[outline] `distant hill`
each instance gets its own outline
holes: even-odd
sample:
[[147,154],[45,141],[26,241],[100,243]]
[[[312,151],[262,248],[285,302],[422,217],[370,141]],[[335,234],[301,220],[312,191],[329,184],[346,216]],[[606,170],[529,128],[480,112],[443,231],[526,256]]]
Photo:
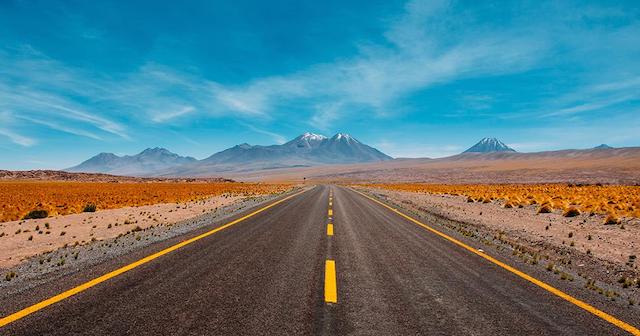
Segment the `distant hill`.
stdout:
[[104,173],[117,175],[138,176],[148,175],[149,172],[155,172],[198,161],[194,158],[181,156],[163,148],[149,148],[133,156],[126,155],[120,156],[110,153],[101,153],[85,161],[78,165],[64,170],[71,172]]
[[247,171],[293,167],[305,167],[332,164],[360,163],[386,161],[392,158],[376,149],[360,142],[348,134],[339,133],[330,138],[325,136],[311,133],[305,133],[282,145],[259,146],[243,143],[214,154],[202,160],[180,156],[162,148],[151,148],[132,156],[120,156],[110,153],[101,153],[65,171],[76,172],[91,172],[138,176],[209,176],[224,172]]
[[63,181],[86,182],[101,182],[120,183],[125,182],[129,183],[134,182],[140,182],[144,183],[153,182],[235,182],[232,180],[218,177],[200,178],[170,178],[148,177],[136,177],[113,175],[97,173],[78,173],[54,170],[24,170],[20,171],[0,170],[0,180],[10,181],[19,180],[46,181]]
[[615,147],[612,147],[606,144],[602,144],[593,148],[594,149],[612,149]]
[[627,148],[599,149],[565,150],[524,153],[513,152],[465,153],[443,158],[431,159],[424,158],[398,159],[383,162],[277,169],[225,174],[226,177],[246,181],[313,181],[317,182],[376,183],[403,182],[420,183],[451,183],[456,184],[479,183],[597,183],[635,185],[640,185],[640,147],[625,147]]
[[505,144],[499,140],[495,138],[484,138],[462,153],[481,153],[504,152],[516,152],[515,150],[509,147]]

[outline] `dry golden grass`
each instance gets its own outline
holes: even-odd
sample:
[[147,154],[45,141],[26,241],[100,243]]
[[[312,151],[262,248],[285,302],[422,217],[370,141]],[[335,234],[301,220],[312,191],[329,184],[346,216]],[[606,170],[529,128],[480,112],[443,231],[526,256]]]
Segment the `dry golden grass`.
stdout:
[[82,212],[88,204],[95,204],[98,210],[163,203],[194,201],[201,200],[212,196],[229,195],[252,196],[256,195],[277,193],[290,189],[292,185],[282,184],[268,184],[227,182],[219,183],[215,182],[205,183],[114,183],[92,182],[67,182],[14,181],[10,182],[0,182],[0,222],[22,219],[25,215],[34,210],[46,210],[49,216],[72,214]]
[[610,216],[613,223],[618,217],[631,217],[640,218],[640,186],[588,185],[580,186],[561,184],[545,184],[523,185],[518,184],[474,185],[413,184],[372,184],[366,186],[393,190],[435,194],[463,195],[467,197],[469,202],[473,201],[486,203],[496,200],[503,200],[507,208],[530,205],[536,205],[543,213],[547,210],[560,210],[569,217],[582,213],[592,213]]

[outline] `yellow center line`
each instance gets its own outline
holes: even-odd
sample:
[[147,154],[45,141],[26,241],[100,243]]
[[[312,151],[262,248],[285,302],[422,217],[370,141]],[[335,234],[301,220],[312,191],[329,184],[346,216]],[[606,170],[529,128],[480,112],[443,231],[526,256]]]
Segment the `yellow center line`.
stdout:
[[334,210],[330,209],[328,211],[328,216],[332,216],[333,215],[333,211]]
[[373,201],[394,212],[404,218],[445,239],[477,255],[526,280],[569,302],[632,334],[633,335],[640,336],[640,330],[633,326],[623,321],[592,306],[585,302],[573,297],[550,285],[494,258],[477,250],[470,246],[415,219],[384,203],[356,190],[353,191]]
[[334,228],[333,224],[328,224],[327,227],[327,235],[329,236],[333,236],[334,234]]
[[54,296],[14,313],[0,319],[0,327],[4,326],[42,309],[88,289],[117,276],[169,253],[211,235],[230,227],[296,196],[304,192],[304,190],[277,201],[233,221],[206,232],[197,236],[181,242],[122,267]]
[[337,286],[336,275],[335,260],[326,260],[325,273],[325,286],[324,290],[325,302],[330,303],[337,303]]

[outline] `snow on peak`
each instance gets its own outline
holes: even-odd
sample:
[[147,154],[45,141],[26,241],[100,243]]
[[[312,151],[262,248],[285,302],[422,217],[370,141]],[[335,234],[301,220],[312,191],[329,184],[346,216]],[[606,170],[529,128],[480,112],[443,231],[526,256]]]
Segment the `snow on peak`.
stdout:
[[313,140],[320,141],[328,138],[326,136],[308,132],[306,132],[302,135],[301,139]]
[[344,133],[336,133],[332,138],[333,141],[343,141],[347,143],[360,143],[360,142],[348,134]]
[[499,140],[495,138],[490,138],[486,137],[481,140],[473,146],[465,151],[465,153],[472,152],[479,152],[483,153],[496,152],[516,152],[514,150]]

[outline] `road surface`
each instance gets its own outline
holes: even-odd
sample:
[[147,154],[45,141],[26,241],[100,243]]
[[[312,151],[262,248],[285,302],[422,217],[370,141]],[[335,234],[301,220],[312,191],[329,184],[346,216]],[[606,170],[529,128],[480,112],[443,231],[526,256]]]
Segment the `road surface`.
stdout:
[[[95,285],[17,319],[0,328],[1,335],[355,335],[622,335],[629,334],[616,325],[445,239],[352,190],[337,186],[318,186],[281,202],[234,224]],[[26,296],[17,298],[11,305],[24,307],[46,299]],[[70,288],[70,284],[58,284],[51,289],[37,291],[54,295]],[[126,261],[114,261],[112,265],[100,266],[107,271],[121,266]]]

